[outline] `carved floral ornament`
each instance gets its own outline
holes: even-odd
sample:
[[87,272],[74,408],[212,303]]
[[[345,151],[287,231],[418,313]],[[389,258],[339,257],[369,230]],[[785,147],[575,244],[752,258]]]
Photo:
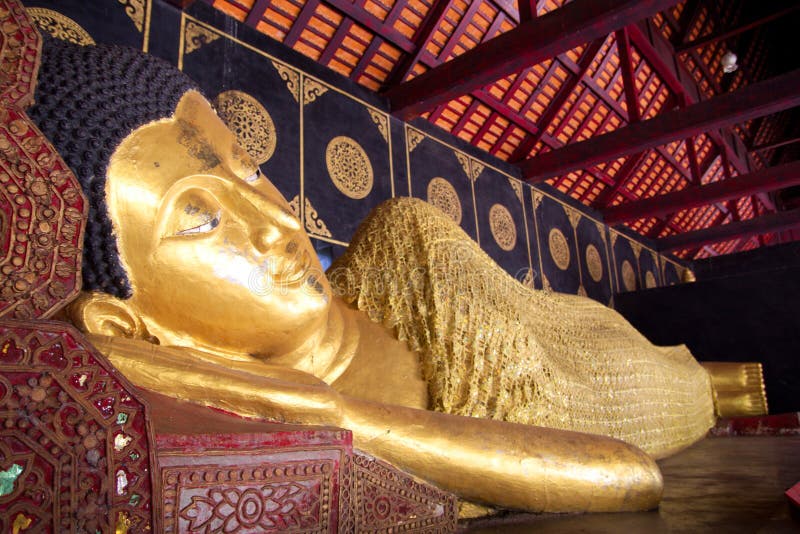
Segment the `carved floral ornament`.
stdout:
[[61,14],[51,9],[50,8],[27,8],[27,10],[39,29],[48,33],[53,37],[83,46],[88,45],[94,45],[95,41],[88,32],[72,19]]
[[585,251],[587,269],[592,279],[596,282],[600,282],[603,276],[603,264],[601,255],[597,248],[594,244],[588,244]]
[[434,177],[429,183],[427,189],[427,201],[437,207],[452,219],[456,224],[460,224],[462,219],[462,208],[458,194],[450,182],[443,178],[439,177]]
[[549,233],[548,238],[548,243],[551,256],[557,267],[562,270],[566,270],[570,264],[570,252],[568,242],[561,230],[557,228],[552,228]]
[[374,174],[372,166],[366,151],[352,138],[345,136],[336,136],[328,143],[325,153],[326,166],[331,180],[338,190],[351,199],[363,199],[372,191],[374,180]]
[[513,217],[507,208],[500,204],[495,204],[490,208],[489,217],[489,222],[491,233],[499,247],[506,251],[511,251],[516,247],[517,237],[517,233],[515,223]]
[[273,156],[277,143],[277,134],[274,122],[266,108],[254,97],[244,92],[236,90],[230,90],[219,94],[214,103],[220,117],[236,136],[238,142],[259,165],[267,162]]
[[625,259],[622,264],[621,269],[623,287],[628,291],[634,291],[636,288],[636,274],[634,268],[629,260]]

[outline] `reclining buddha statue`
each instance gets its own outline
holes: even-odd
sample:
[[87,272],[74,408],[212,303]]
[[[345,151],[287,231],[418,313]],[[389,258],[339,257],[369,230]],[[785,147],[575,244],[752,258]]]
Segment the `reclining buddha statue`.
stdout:
[[106,46],[79,46],[47,39],[31,115],[76,174],[91,204],[84,246],[83,293],[70,305],[69,316],[133,383],[153,391],[246,416],[297,423],[334,425],[353,430],[354,445],[468,500],[506,508],[539,511],[612,511],[652,509],[659,502],[663,481],[654,461],[702,438],[714,421],[711,380],[685,347],[654,347],[616,312],[586,298],[527,289],[505,273],[446,216],[424,201],[401,197],[381,204],[362,224],[345,254],[324,274],[306,233],[282,196],[239,145],[189,78],[166,63],[133,50]]

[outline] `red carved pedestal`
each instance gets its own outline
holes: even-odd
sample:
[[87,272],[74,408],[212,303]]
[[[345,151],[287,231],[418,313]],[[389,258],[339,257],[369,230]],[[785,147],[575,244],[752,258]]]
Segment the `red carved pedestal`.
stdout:
[[337,428],[298,426],[248,420],[134,388],[69,325],[54,321],[0,321],[0,490],[3,476],[10,477],[9,491],[0,491],[0,532],[68,532],[217,532],[232,533],[307,532],[450,532],[456,528],[456,497],[417,480],[378,459],[353,450],[351,432]]

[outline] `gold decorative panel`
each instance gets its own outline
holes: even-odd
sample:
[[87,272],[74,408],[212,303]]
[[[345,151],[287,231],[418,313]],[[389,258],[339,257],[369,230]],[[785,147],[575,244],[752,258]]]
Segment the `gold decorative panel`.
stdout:
[[592,279],[596,282],[600,282],[603,276],[603,261],[600,253],[594,244],[588,244],[585,252],[587,269]]
[[516,227],[513,217],[507,208],[500,204],[494,204],[490,209],[489,219],[490,229],[493,236],[496,242],[503,250],[510,251],[514,249],[516,245],[517,237]]
[[548,243],[551,256],[560,270],[565,270],[569,267],[570,261],[570,255],[569,246],[566,238],[559,228],[552,228],[548,235]]
[[28,8],[27,11],[34,21],[38,28],[55,38],[74,43],[82,46],[95,44],[94,40],[88,32],[72,19],[61,14],[54,10],[43,8]]
[[267,162],[274,153],[277,143],[277,132],[272,118],[264,106],[253,97],[245,92],[234,90],[230,90],[219,94],[215,101],[215,106],[219,115],[229,128],[236,136],[239,143],[259,165]]
[[441,210],[456,222],[456,224],[460,224],[462,217],[462,207],[457,193],[454,187],[446,179],[439,177],[435,177],[429,183],[427,189],[427,201]]
[[328,172],[332,182],[340,192],[352,199],[361,199],[367,196],[372,190],[374,178],[373,169],[368,156],[364,149],[352,138],[345,136],[336,136],[328,143],[325,153],[325,159]]

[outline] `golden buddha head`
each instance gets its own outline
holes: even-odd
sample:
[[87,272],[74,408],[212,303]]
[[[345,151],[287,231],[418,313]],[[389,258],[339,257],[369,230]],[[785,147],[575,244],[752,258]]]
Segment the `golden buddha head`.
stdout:
[[331,297],[330,288],[308,237],[278,190],[267,180],[189,79],[166,63],[131,49],[115,47],[84,47],[48,40],[32,115],[78,176],[91,205],[86,234],[83,267],[85,293],[73,307],[73,318],[90,333],[154,338],[164,344],[214,348],[236,354],[271,356],[292,351],[325,322]]

